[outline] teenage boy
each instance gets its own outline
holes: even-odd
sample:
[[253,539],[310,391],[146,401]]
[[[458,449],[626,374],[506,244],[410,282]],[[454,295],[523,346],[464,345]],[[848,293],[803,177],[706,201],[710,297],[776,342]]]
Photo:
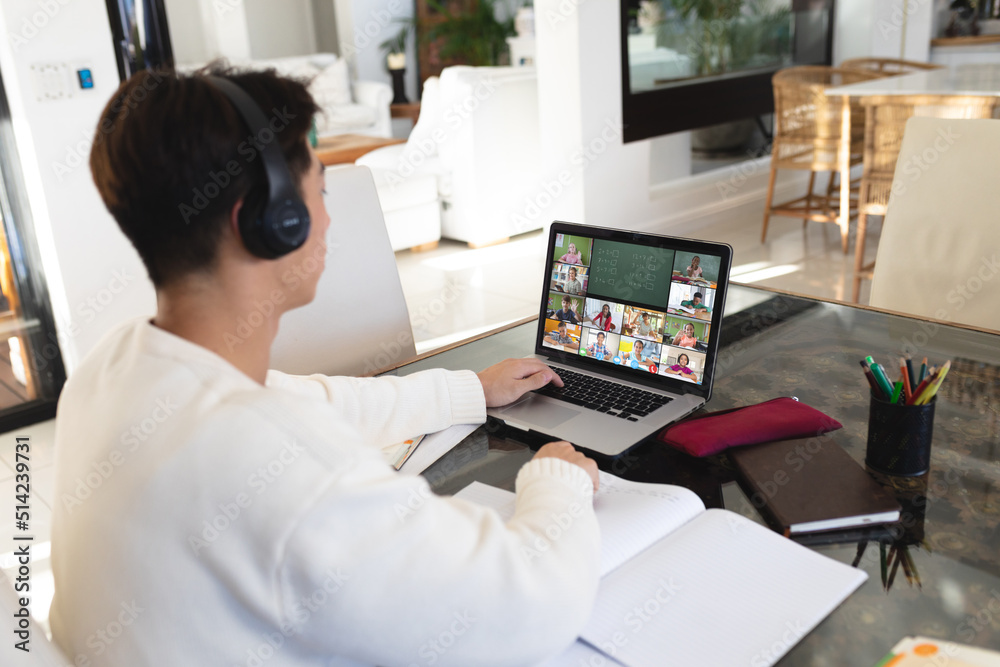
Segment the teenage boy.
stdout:
[[[487,406],[503,405],[558,378],[539,361],[509,360],[478,373],[431,371],[400,378],[295,377],[268,370],[269,352],[282,313],[312,301],[321,270],[303,273],[302,267],[360,249],[327,250],[323,168],[306,140],[317,107],[302,83],[274,75],[215,69],[211,73],[239,85],[267,116],[288,122],[270,131],[311,220],[303,245],[278,257],[262,258],[244,228],[258,218],[269,186],[260,152],[265,132],[252,133],[229,97],[203,74],[138,73],[120,87],[102,114],[89,163],[103,202],[139,253],[157,290],[156,316],[127,323],[107,336],[71,375],[61,396],[56,427],[56,488],[52,546],[55,595],[50,616],[54,637],[75,664],[132,667],[147,665],[476,665],[533,664],[564,649],[578,635],[590,612],[598,580],[599,536],[591,504],[597,467],[566,443],[549,444],[518,472],[516,514],[506,525],[493,510],[433,494],[423,477],[397,473],[381,459],[380,447],[457,423],[481,423]],[[233,342],[234,324],[266,300],[276,308],[250,335]],[[219,173],[232,180],[192,207],[192,192],[205,192]]]

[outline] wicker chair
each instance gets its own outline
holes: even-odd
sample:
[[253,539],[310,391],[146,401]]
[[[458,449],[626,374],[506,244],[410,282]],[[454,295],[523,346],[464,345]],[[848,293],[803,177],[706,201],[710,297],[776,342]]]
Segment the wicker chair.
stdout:
[[875,72],[884,76],[890,76],[943,68],[941,65],[923,62],[883,58],[857,58],[843,61],[839,67],[847,69],[856,69]]
[[[881,78],[878,74],[861,70],[814,66],[787,68],[776,73],[772,80],[775,102],[775,115],[770,177],[766,198],[761,242],[765,240],[771,215],[803,218],[803,224],[809,221],[831,222],[840,225],[843,251],[847,255],[849,224],[852,209],[850,168],[861,163],[864,131],[864,110],[852,104],[846,111],[844,98],[839,96],[828,97],[825,93],[826,88]],[[779,204],[772,204],[777,169],[809,170],[810,174],[808,191],[805,196]],[[814,193],[816,172],[831,172],[826,193]],[[840,174],[840,197],[834,197],[834,179]],[[849,136],[844,136],[845,111],[849,112],[850,120]]]
[[859,302],[862,279],[871,279],[875,262],[864,264],[868,215],[884,216],[887,210],[906,123],[913,116],[960,119],[974,119],[991,118],[1000,104],[997,98],[969,96],[939,95],[899,95],[895,96],[871,96],[860,99],[865,111],[864,167],[859,195],[853,290],[853,302]]

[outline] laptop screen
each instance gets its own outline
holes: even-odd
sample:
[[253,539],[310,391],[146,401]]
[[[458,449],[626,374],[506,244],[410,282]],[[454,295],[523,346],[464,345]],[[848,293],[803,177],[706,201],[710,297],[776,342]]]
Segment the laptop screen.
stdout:
[[543,297],[543,325],[538,329],[540,347],[565,353],[598,370],[601,364],[623,371],[626,378],[646,381],[657,377],[657,384],[704,385],[712,372],[732,250],[728,246],[668,237],[554,223],[549,240],[545,291]]

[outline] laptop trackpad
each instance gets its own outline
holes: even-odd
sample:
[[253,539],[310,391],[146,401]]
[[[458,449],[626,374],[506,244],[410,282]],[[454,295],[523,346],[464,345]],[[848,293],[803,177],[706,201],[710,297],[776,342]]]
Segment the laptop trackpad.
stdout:
[[527,400],[500,411],[500,418],[507,417],[515,421],[524,421],[543,428],[551,428],[559,425],[578,415],[579,411],[569,407],[560,405],[553,401]]

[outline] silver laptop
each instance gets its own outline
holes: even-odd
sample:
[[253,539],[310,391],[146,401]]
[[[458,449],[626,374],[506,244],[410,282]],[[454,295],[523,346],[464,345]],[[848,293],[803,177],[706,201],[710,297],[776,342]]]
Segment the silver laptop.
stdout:
[[565,388],[549,385],[509,405],[487,412],[512,428],[567,440],[582,448],[610,456],[618,455],[649,435],[695,411],[710,399],[732,254],[729,245],[627,231],[554,222],[550,230],[534,356],[546,362],[564,379]]

